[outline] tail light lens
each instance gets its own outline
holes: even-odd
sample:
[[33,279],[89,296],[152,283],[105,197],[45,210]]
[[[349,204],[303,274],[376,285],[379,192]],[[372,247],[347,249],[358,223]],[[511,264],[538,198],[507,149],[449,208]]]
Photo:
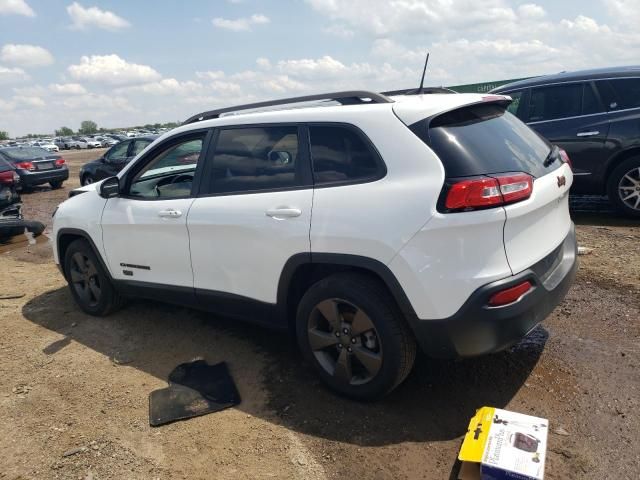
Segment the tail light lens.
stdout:
[[558,149],[559,153],[560,156],[563,162],[569,165],[569,166],[572,170],[572,163],[567,153],[564,149]]
[[22,161],[24,162],[17,162],[16,165],[17,168],[30,171],[34,171],[36,169],[35,168],[32,162],[26,161]]
[[7,184],[11,185],[15,182],[15,178],[14,177],[15,173],[11,169],[10,171],[0,172],[0,184]]
[[524,282],[509,288],[500,291],[493,294],[488,301],[488,305],[494,307],[507,305],[515,302],[532,289],[532,284],[528,281],[524,281]]
[[447,212],[460,211],[465,211],[499,206],[524,200],[530,197],[533,189],[533,178],[525,173],[494,175],[490,177],[482,176],[466,179],[454,180],[449,185],[446,195],[444,205]]
[[64,158],[63,159],[62,157],[55,160],[55,166],[60,167],[64,165],[65,165],[66,162]]

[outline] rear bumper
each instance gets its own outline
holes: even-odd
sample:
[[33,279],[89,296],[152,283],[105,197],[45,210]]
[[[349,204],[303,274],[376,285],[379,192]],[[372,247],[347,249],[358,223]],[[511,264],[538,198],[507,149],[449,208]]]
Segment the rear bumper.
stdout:
[[55,169],[25,174],[20,175],[21,179],[21,187],[29,187],[43,184],[54,181],[63,181],[69,179],[69,172],[68,168],[58,168],[60,169]]
[[[476,290],[459,310],[450,318],[433,320],[414,320],[410,322],[419,344],[428,355],[438,358],[455,358],[476,356],[502,350],[511,346],[524,337],[551,313],[556,306],[562,301],[574,280],[577,270],[577,246],[574,225],[561,245],[539,262],[517,275],[488,284]],[[488,300],[493,293],[518,284],[528,279],[534,287],[519,300],[511,304],[500,307],[488,307]]]

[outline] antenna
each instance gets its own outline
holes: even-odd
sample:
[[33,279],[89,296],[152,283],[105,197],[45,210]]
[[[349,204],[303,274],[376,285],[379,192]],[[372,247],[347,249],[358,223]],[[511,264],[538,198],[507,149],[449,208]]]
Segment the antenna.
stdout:
[[429,59],[429,53],[428,51],[426,58],[422,74],[422,76],[419,89],[418,88],[417,94],[422,94],[424,90],[424,81],[427,67]]

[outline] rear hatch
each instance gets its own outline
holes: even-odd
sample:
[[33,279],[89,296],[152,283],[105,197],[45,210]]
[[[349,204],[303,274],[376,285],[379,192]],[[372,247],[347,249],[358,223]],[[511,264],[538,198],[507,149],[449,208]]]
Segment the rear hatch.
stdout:
[[571,227],[568,205],[568,192],[573,179],[571,169],[558,149],[554,147],[506,110],[509,102],[492,96],[490,101],[465,106],[415,123],[409,127],[432,148],[444,164],[446,179],[438,206],[439,212],[461,216],[467,211],[491,208],[503,208],[506,214],[503,233],[505,253],[513,274],[519,273],[549,255],[563,242]]

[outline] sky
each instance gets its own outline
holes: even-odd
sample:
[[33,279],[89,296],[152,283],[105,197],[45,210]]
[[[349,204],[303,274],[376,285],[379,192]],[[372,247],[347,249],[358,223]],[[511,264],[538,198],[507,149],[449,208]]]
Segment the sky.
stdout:
[[107,128],[181,120],[201,111],[247,102],[347,89],[388,90],[418,86],[426,51],[431,53],[426,84],[432,86],[480,82],[554,73],[562,70],[640,64],[640,0],[332,0],[0,0],[0,128],[15,136],[27,133],[51,133],[62,125],[77,129],[82,120],[92,120]]

